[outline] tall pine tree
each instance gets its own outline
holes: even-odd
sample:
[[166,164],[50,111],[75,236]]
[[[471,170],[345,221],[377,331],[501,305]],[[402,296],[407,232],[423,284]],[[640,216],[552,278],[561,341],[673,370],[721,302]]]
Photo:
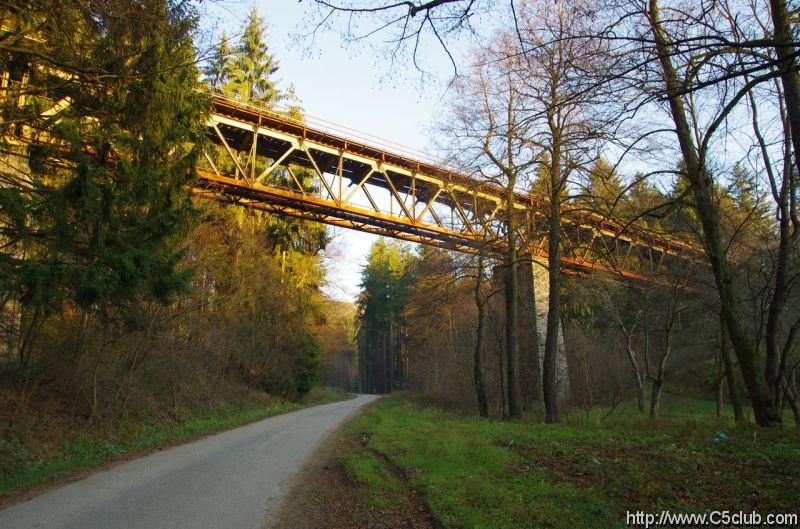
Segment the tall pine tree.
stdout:
[[[266,25],[254,5],[243,24],[241,34],[233,49],[225,32],[205,69],[205,79],[212,85],[247,102],[255,102],[272,107],[288,96],[295,100],[292,88],[287,95],[279,90],[274,75],[278,69],[275,57],[270,53],[266,38]],[[264,230],[273,249],[279,252],[295,251],[312,255],[324,248],[328,240],[326,228],[320,224],[276,215],[257,213],[255,225]],[[302,167],[293,167],[294,179],[283,167],[276,170],[268,177],[271,184],[293,189],[295,177],[307,192],[315,192],[314,172]],[[226,172],[234,172],[235,168],[226,151],[217,147],[215,165]],[[275,161],[258,155],[255,169],[258,174]],[[303,119],[299,107],[295,106],[290,111],[290,118]],[[242,210],[236,215],[240,223],[244,221],[244,217],[253,214]]]
[[588,171],[586,179],[584,202],[595,212],[612,216],[618,216],[619,204],[622,199],[624,190],[619,176],[614,169],[604,158],[600,157]]

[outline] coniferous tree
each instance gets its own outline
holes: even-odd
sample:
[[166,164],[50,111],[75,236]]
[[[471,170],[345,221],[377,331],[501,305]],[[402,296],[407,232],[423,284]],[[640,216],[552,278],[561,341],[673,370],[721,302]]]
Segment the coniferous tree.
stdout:
[[245,101],[252,101],[274,106],[282,96],[271,77],[278,71],[277,61],[270,53],[265,39],[266,29],[264,20],[260,17],[257,8],[253,5],[242,27],[242,33],[237,46],[226,89],[230,92],[237,94]]
[[603,157],[597,159],[593,166],[588,170],[584,201],[588,204],[593,211],[606,215],[611,215],[619,210],[619,203],[623,194],[623,187],[619,176],[614,169]]
[[226,31],[223,31],[219,44],[215,47],[208,64],[204,70],[204,77],[206,81],[216,88],[221,88],[228,82],[231,71],[233,51],[230,47],[229,39]]
[[[270,53],[266,38],[265,22],[253,5],[242,27],[241,34],[234,47],[224,32],[205,70],[205,80],[227,93],[235,95],[245,101],[256,102],[269,106],[275,105],[285,97],[273,76],[278,69],[275,57]],[[241,211],[235,215],[241,225],[246,217],[255,216],[251,225],[264,232],[272,250],[282,254],[295,251],[310,255],[318,253],[328,242],[327,229],[318,223],[280,216]],[[296,179],[306,192],[315,192],[314,172],[306,168],[294,166],[294,179],[285,168],[280,168],[272,172],[268,179],[270,183],[286,188],[294,188]],[[221,146],[217,146],[215,164],[225,172],[234,172],[235,168],[226,151]],[[259,156],[255,160],[256,175],[271,165],[274,160]],[[299,106],[293,106],[289,116],[295,119],[303,119]],[[292,88],[288,94],[295,100]]]
[[646,178],[643,174],[637,173],[625,194],[621,208],[621,217],[626,222],[632,222],[637,226],[659,230],[662,224],[661,217],[663,212],[666,208],[665,198]]
[[[164,302],[185,283],[186,275],[175,269],[180,256],[168,242],[179,232],[192,212],[185,186],[203,140],[204,99],[195,89],[197,76],[192,39],[197,17],[188,4],[151,0],[131,4],[120,0],[105,0],[100,9],[95,2],[45,2],[21,5],[12,13],[16,51],[3,57],[21,91],[35,96],[5,99],[2,144],[17,146],[3,151],[0,221],[5,245],[0,254],[0,286],[5,300],[17,299],[21,307],[20,365],[24,367],[32,338],[44,320],[70,303],[102,315],[126,302],[149,297]],[[33,130],[47,142],[29,141]]]
[[380,393],[391,391],[394,382],[398,345],[398,329],[403,325],[402,317],[409,289],[413,281],[413,255],[399,244],[393,243],[381,239],[372,246],[367,264],[362,272],[361,293],[357,302],[358,306],[357,318],[358,322],[359,358],[362,391]]

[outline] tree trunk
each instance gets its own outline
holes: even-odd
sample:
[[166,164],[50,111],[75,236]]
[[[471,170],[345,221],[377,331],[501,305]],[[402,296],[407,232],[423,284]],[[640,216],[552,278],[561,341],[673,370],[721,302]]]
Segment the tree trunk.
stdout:
[[368,382],[368,346],[369,342],[366,336],[362,335],[359,341],[359,388],[362,393],[370,393]]
[[641,378],[637,376],[636,378],[637,390],[637,401],[638,411],[641,413],[645,413],[646,409],[645,387],[644,383]]
[[384,328],[383,335],[383,346],[381,354],[381,361],[380,370],[381,374],[380,393],[387,393],[386,388],[387,384],[386,367],[388,355],[388,347],[386,344],[389,335]]
[[725,372],[724,363],[721,352],[716,358],[715,369],[716,367],[714,388],[716,396],[716,418],[721,419],[724,415],[724,394]]
[[375,388],[375,377],[374,368],[376,352],[377,336],[373,337],[365,337],[365,381],[367,389],[367,392],[371,394],[376,393]]
[[396,330],[394,320],[390,324],[390,333],[388,338],[389,342],[388,357],[386,367],[387,380],[386,387],[387,393],[394,391],[394,364],[396,352]]
[[80,307],[76,333],[74,340],[73,360],[76,371],[81,363],[81,359],[85,342],[85,332],[88,321],[89,313],[85,307]]
[[797,71],[798,65],[794,55],[796,51],[794,44],[788,8],[785,0],[770,0],[770,7],[773,24],[773,39],[776,56],[782,69],[781,80],[788,119],[790,128],[795,161],[795,167],[800,167],[800,76]]
[[507,259],[507,272],[505,294],[506,318],[506,338],[508,411],[511,418],[520,417],[521,411],[519,400],[518,375],[518,301],[517,297],[518,287],[517,261],[516,245],[513,241],[513,236],[510,236],[509,247]]
[[632,345],[633,337],[633,333],[628,331],[625,327],[620,317],[617,315],[619,323],[621,329],[626,338],[626,353],[636,385],[637,397],[637,405],[640,413],[646,412],[645,383],[643,374],[636,357],[636,353]]
[[794,416],[795,426],[800,427],[800,402],[797,401],[800,397],[797,392],[797,387],[796,380],[794,380],[794,370],[790,375],[791,379],[786,385],[784,389],[785,393],[784,398],[789,404]]
[[560,421],[560,414],[558,404],[557,362],[560,326],[560,224],[561,207],[560,202],[561,178],[560,155],[558,140],[555,139],[550,171],[551,184],[550,197],[550,206],[548,224],[548,262],[549,292],[547,326],[543,364],[543,393],[545,409],[546,422],[553,423]]
[[102,325],[103,330],[101,334],[101,341],[96,360],[93,367],[91,378],[91,406],[89,419],[93,422],[96,418],[97,413],[99,406],[99,394],[98,389],[99,369],[105,349],[106,341],[106,325],[104,321]]
[[[176,374],[175,343],[174,339],[169,339],[170,365],[170,381],[171,391],[170,389],[173,411],[177,415],[178,410],[178,403],[177,380]],[[178,334],[175,331],[175,324],[171,314],[170,315],[170,319],[172,323],[173,337]]]
[[661,398],[663,386],[663,381],[659,379],[654,379],[652,386],[651,402],[650,413],[650,419],[655,420],[659,419],[660,413]]
[[650,420],[657,420],[660,415],[660,409],[661,399],[665,378],[666,366],[671,353],[671,340],[672,336],[674,319],[675,317],[674,306],[671,306],[670,311],[671,311],[670,318],[665,330],[665,338],[664,351],[658,363],[656,376],[652,378],[652,391],[650,415]]
[[501,400],[500,405],[500,411],[502,416],[506,416],[507,412],[507,396],[505,376],[506,372],[504,362],[504,356],[502,348],[498,348],[497,361],[498,367],[500,396]]
[[530,391],[534,402],[542,401],[542,390],[541,386],[542,376],[542,363],[538,326],[538,318],[536,306],[536,272],[535,267],[539,266],[534,259],[531,252],[530,257],[531,263],[530,300],[529,317],[532,336],[531,343],[531,386]]
[[24,332],[21,331],[21,336],[18,342],[18,375],[21,382],[31,355],[31,351],[36,340],[37,335],[42,323],[43,319],[42,313],[37,306],[35,307],[31,316],[30,321],[25,328]]
[[797,401],[798,398],[787,395],[787,399],[789,403],[793,413],[795,423],[795,427],[796,426],[800,427],[800,406]]
[[746,385],[757,423],[761,426],[771,426],[780,423],[773,405],[775,401],[760,376],[754,341],[748,335],[743,323],[738,297],[734,289],[732,272],[728,262],[721,234],[720,212],[714,196],[713,183],[708,173],[701,164],[681,95],[681,84],[671,60],[670,50],[661,27],[657,0],[649,0],[648,19],[654,39],[655,48],[662,68],[667,97],[686,169],[686,175],[691,185],[697,213],[703,229],[703,236],[708,258],[711,264],[721,304],[722,312],[737,359]]
[[474,354],[474,383],[479,414],[483,417],[488,417],[488,402],[486,393],[485,380],[482,363],[486,311],[485,300],[481,299],[481,289],[483,281],[483,256],[481,255],[478,260],[478,267],[477,278],[475,288],[475,301],[477,308],[477,332],[475,349]]
[[406,389],[406,375],[404,359],[405,353],[404,328],[402,324],[398,324],[396,333],[397,347],[395,355],[394,374],[395,386],[402,390]]
[[729,398],[733,407],[735,422],[740,423],[745,421],[744,413],[735,378],[734,361],[731,355],[728,340],[727,331],[724,320],[721,315],[720,320],[720,346],[721,356],[725,372],[725,377],[727,381]]

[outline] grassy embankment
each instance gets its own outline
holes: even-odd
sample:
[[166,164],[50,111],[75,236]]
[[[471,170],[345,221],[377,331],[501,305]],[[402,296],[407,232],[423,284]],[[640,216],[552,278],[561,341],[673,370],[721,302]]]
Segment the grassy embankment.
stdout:
[[117,460],[145,454],[158,448],[179,444],[212,433],[232,428],[275,415],[303,408],[347,399],[352,397],[341,390],[330,388],[316,388],[299,402],[291,402],[264,394],[253,396],[250,401],[236,404],[221,402],[206,410],[181,409],[167,416],[143,417],[101,425],[63,421],[51,415],[24,426],[25,431],[0,438],[0,503],[14,493]]
[[665,396],[665,418],[656,424],[637,414],[632,403],[625,403],[601,423],[605,410],[572,414],[564,424],[550,425],[525,421],[511,422],[489,421],[418,404],[394,397],[380,402],[345,427],[345,450],[339,455],[349,497],[358,505],[350,520],[339,524],[344,527],[362,527],[357,517],[400,521],[419,500],[445,528],[624,528],[626,511],[703,512],[718,509],[769,512],[797,512],[800,505],[800,430],[792,427],[767,431],[716,419],[712,402]]

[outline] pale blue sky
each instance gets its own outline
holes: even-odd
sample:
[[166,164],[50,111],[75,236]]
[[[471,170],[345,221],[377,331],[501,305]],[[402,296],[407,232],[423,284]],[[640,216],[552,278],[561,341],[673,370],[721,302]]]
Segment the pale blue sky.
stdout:
[[[430,127],[437,109],[442,106],[447,84],[452,74],[450,64],[440,50],[428,50],[426,61],[428,71],[434,75],[423,82],[419,73],[407,64],[399,65],[392,72],[385,48],[377,41],[373,41],[374,46],[346,44],[337,32],[318,32],[313,43],[302,35],[308,32],[306,11],[310,3],[290,0],[257,0],[255,4],[266,21],[268,28],[267,41],[280,66],[276,75],[284,88],[292,84],[307,114],[425,151]],[[361,268],[376,236],[344,229],[335,229],[334,241],[326,255],[325,263],[330,282],[327,293],[336,299],[352,301],[357,294]],[[206,3],[207,12],[203,15],[204,39],[218,39],[222,28],[231,36],[239,32],[241,21],[254,3],[246,0]]]
[[[231,38],[238,33],[243,19],[254,3],[267,24],[267,42],[280,67],[276,75],[285,90],[292,84],[305,112],[309,115],[430,153],[431,126],[447,109],[447,85],[453,73],[449,60],[439,45],[429,41],[423,43],[421,61],[429,75],[422,81],[421,74],[412,65],[407,53],[393,67],[387,53],[387,45],[380,41],[390,35],[382,31],[368,43],[354,44],[344,42],[341,34],[335,31],[320,31],[311,39],[309,35],[313,29],[308,11],[315,5],[309,0],[218,0],[203,3],[205,11],[202,18],[201,48],[217,41],[224,27]],[[342,229],[329,229],[335,237],[326,254],[324,263],[329,277],[328,295],[336,299],[352,301],[357,296],[361,270],[371,245],[378,236]],[[462,68],[470,60],[469,50],[477,41],[465,41],[447,43]],[[723,161],[729,166],[742,156],[742,148],[728,143],[730,138],[726,134],[721,150]],[[636,169],[648,169],[658,153],[652,152],[647,164],[631,158],[620,169],[623,174],[633,174]],[[484,23],[479,30],[485,37],[503,17],[493,15],[476,18],[473,23]],[[675,153],[667,149],[667,154],[674,157]]]

